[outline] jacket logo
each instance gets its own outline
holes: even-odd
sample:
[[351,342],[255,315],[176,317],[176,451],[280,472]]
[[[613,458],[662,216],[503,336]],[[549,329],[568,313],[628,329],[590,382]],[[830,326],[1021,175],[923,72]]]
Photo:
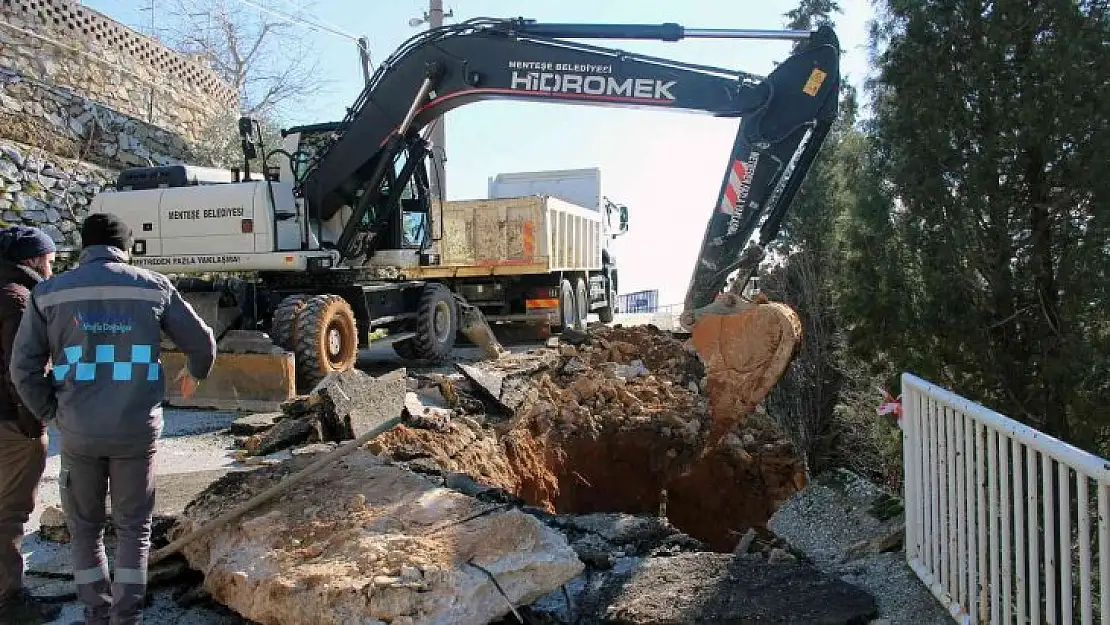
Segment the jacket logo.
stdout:
[[131,332],[133,326],[131,318],[123,316],[115,316],[103,314],[76,313],[74,320],[75,326],[87,333],[119,334],[123,334]]

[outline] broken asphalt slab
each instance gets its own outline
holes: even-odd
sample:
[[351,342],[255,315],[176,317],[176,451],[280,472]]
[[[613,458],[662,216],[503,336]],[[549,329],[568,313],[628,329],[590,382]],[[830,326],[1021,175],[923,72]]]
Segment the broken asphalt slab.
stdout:
[[703,625],[728,625],[778,623],[824,625],[864,625],[876,614],[876,600],[864,591],[848,583],[826,575],[809,565],[796,562],[768,562],[757,556],[738,556],[714,553],[691,553],[646,560],[641,567],[633,571],[604,609],[603,622],[615,625],[667,625],[683,623],[697,623]]
[[[735,555],[701,551],[692,551],[644,558],[619,556],[607,570],[591,569],[565,586],[522,610],[531,622],[558,625],[759,625],[773,624],[810,625],[864,625],[872,621],[877,611],[875,598],[862,589],[824,573],[805,563],[768,559],[759,554]],[[518,622],[506,617],[496,625]]]
[[781,505],[767,523],[768,529],[802,553],[818,568],[867,590],[877,598],[880,616],[890,625],[947,625],[952,619],[907,564],[902,546],[904,534],[904,515],[898,500],[862,477],[844,469],[832,469],[817,476],[812,482]]
[[[504,506],[490,505],[445,488],[361,450],[316,473],[293,491],[185,548],[184,553],[191,566],[205,574],[204,588],[218,601],[250,619],[270,625],[328,625],[357,622],[485,624],[508,613],[510,604],[525,605],[555,590],[585,569],[563,536],[531,516]],[[310,463],[313,457],[295,457],[282,465],[227,476],[202,493],[183,513],[178,531],[189,532]]]

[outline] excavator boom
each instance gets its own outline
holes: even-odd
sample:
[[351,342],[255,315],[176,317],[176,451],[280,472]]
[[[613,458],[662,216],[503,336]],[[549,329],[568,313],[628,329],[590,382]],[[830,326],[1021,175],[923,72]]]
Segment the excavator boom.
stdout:
[[[796,192],[836,116],[839,90],[839,43],[833,30],[825,25],[814,31],[687,29],[677,25],[540,24],[521,19],[505,20],[482,18],[423,32],[404,44],[379,67],[345,119],[332,127],[333,139],[316,152],[297,190],[315,216],[326,220],[345,205],[355,208],[337,247],[344,256],[357,244],[366,213],[383,214],[373,204],[389,194],[378,192],[397,153],[407,147],[406,139],[451,109],[484,100],[512,100],[598,106],[649,108],[741,119],[689,287],[685,309],[687,315],[712,303],[731,275],[739,270],[741,288],[762,258],[762,247],[774,238]],[[765,77],[742,71],[684,63],[566,39],[649,39],[673,41],[688,37],[780,39],[798,41],[798,49]],[[745,249],[758,228],[761,232],[755,248]]]
[[[329,137],[311,158],[297,189],[313,218],[327,220],[346,206],[352,209],[336,245],[342,260],[373,251],[374,238],[387,230],[400,189],[407,181],[395,178],[396,161],[403,155],[407,162],[401,177],[416,175],[420,187],[423,175],[408,165],[429,153],[419,131],[451,109],[482,100],[510,100],[613,107],[635,107],[741,119],[687,291],[681,322],[692,330],[694,346],[707,364],[712,427],[710,445],[720,440],[735,423],[750,413],[784,374],[802,337],[797,313],[782,304],[748,302],[739,297],[777,233],[793,199],[836,118],[840,86],[839,43],[831,27],[823,26],[812,32],[688,29],[676,25],[539,24],[521,19],[480,19],[427,31],[410,39],[380,66],[342,123],[327,126]],[[587,44],[569,39],[647,39],[674,41],[688,37],[782,39],[795,41],[794,52],[765,77],[742,71],[696,65]],[[721,293],[731,275],[736,277],[729,292]],[[684,214],[704,215],[697,206]]]

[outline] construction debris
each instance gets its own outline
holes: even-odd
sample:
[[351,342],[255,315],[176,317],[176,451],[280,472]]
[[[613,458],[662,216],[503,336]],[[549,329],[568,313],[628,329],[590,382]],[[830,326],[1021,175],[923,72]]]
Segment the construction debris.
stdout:
[[[576,339],[578,345],[563,344],[476,365],[456,365],[474,393],[493,409],[485,416],[486,426],[456,418],[443,433],[401,426],[374,441],[370,449],[401,462],[425,457],[448,471],[461,471],[553,513],[623,512],[638,514],[664,514],[682,530],[723,552],[730,552],[746,529],[763,525],[777,507],[805,484],[805,470],[786,437],[767,419],[756,415],[731,420],[732,427],[717,444],[710,444],[710,420],[705,367],[691,347],[652,326],[601,328]],[[457,390],[464,381],[452,383]]]
[[[192,566],[205,573],[204,591],[249,619],[268,625],[355,622],[400,624],[518,622],[526,613],[544,623],[614,623],[737,622],[770,614],[797,622],[863,622],[874,612],[874,600],[867,594],[809,565],[788,545],[765,528],[774,511],[807,484],[804,468],[787,439],[770,421],[736,397],[727,404],[748,412],[728,415],[725,427],[714,427],[713,411],[726,406],[712,396],[718,390],[764,392],[755,378],[738,387],[714,378],[690,343],[650,326],[617,327],[568,334],[543,348],[475,364],[456,364],[457,374],[408,377],[404,370],[377,377],[354,371],[330,375],[309,394],[287,401],[271,429],[246,438],[243,445],[254,454],[300,445],[273,466],[227,475],[188,506],[176,532],[184,535],[314,461],[319,454],[357,435],[360,415],[404,415],[404,422],[267,505],[189,545],[183,552]],[[789,607],[783,596],[804,607]]]
[[286,415],[280,412],[271,412],[269,413],[253,413],[239,418],[233,421],[229,429],[230,433],[234,435],[250,435],[267,431]]

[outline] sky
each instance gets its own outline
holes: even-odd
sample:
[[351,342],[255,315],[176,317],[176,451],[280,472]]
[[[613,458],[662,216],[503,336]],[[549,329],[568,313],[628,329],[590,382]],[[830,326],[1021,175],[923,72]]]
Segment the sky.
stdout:
[[[660,305],[682,303],[740,120],[674,112],[497,101],[476,103],[446,114],[447,190],[450,201],[486,197],[488,178],[502,172],[600,167],[603,194],[629,207],[629,232],[612,242],[618,259],[621,293],[658,288]],[[444,0],[447,24],[475,17],[524,17],[543,22],[612,23],[654,23],[675,22],[689,28],[781,29],[796,0],[564,0],[554,1]],[[266,0],[266,5],[290,14],[302,8],[314,21],[353,35],[367,37],[375,65],[425,25],[410,27],[409,20],[425,16],[427,0],[309,0]],[[593,44],[764,75],[789,54],[789,42],[688,39],[676,42],[593,40]],[[355,43],[343,37],[305,30],[329,84],[310,104],[292,114],[289,125],[339,120],[358,95],[364,82]],[[835,24],[845,55],[840,66],[844,79],[860,88],[867,73],[867,22],[873,13],[868,0],[840,0],[842,11]],[[146,32],[150,26],[149,0],[85,0],[81,3]],[[227,0],[247,13],[263,0]]]

